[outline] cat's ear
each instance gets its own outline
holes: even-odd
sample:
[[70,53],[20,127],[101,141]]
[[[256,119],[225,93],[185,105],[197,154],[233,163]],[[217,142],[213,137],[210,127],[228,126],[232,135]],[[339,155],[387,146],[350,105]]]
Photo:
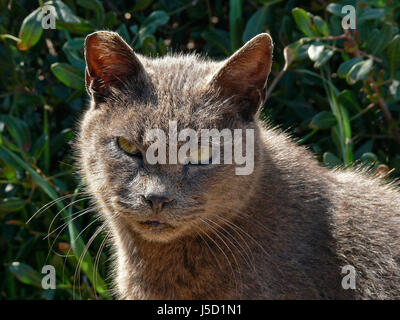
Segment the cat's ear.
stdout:
[[252,106],[249,107],[255,110],[247,110],[247,112],[255,114],[259,106],[264,102],[266,82],[271,69],[273,50],[273,43],[271,37],[266,33],[262,33],[249,40],[246,44],[228,59],[223,64],[213,77],[210,83],[212,87],[216,87],[221,94],[227,97],[236,96],[248,100]]
[[97,93],[101,94],[105,94],[110,86],[119,82],[123,82],[135,76],[144,75],[144,67],[134,53],[131,47],[115,32],[100,31],[91,34],[86,37],[85,44],[86,74],[86,87],[89,94]]

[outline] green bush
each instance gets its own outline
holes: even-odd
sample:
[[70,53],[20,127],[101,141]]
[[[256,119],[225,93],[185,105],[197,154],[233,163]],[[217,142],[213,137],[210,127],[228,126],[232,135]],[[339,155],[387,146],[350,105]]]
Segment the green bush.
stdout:
[[[73,0],[38,2],[23,0],[1,1],[0,30],[0,228],[0,298],[51,299],[93,298],[110,299],[107,290],[107,249],[103,250],[105,235],[96,231],[100,227],[85,195],[80,193],[80,181],[76,174],[69,144],[73,139],[76,122],[87,104],[84,82],[83,42],[85,35],[96,30],[115,30],[136,50],[147,55],[164,55],[171,51],[198,52],[219,59],[227,57],[256,34],[266,31],[271,34],[275,42],[274,62],[267,93],[269,97],[262,111],[262,117],[287,130],[302,144],[308,145],[326,166],[343,166],[366,165],[386,177],[398,177],[400,172],[399,102],[400,98],[400,2],[391,0],[343,1],[339,3],[328,1],[233,1],[139,0],[130,5],[126,1]],[[57,274],[57,290],[41,289],[42,267],[45,263],[55,266]],[[341,7],[346,4],[355,6],[357,17],[356,30],[343,30]],[[42,29],[42,7],[47,4],[55,7],[56,29]],[[48,203],[52,203],[30,221],[35,212]]]

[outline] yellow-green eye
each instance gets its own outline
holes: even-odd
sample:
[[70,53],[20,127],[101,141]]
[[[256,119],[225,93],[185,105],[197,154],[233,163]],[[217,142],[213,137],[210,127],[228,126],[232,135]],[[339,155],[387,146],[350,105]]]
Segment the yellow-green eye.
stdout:
[[139,155],[140,153],[140,151],[134,143],[122,137],[118,137],[118,143],[119,147],[127,153],[133,155]]
[[207,164],[211,163],[212,157],[212,148],[210,147],[208,148],[200,148],[190,154],[189,159],[192,164]]

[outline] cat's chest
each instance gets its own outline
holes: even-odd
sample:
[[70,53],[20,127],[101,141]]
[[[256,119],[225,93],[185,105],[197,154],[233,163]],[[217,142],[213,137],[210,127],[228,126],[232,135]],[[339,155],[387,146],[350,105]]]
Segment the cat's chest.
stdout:
[[118,280],[117,285],[125,294],[123,295],[132,299],[232,299],[239,298],[243,289],[243,278],[235,267],[232,267],[228,261],[223,262],[224,257],[220,257],[209,249],[205,250],[201,247],[197,251],[193,251],[194,248],[187,248],[178,252],[167,251],[165,254],[155,255],[151,257],[145,256],[138,254],[127,261],[125,261],[125,265],[119,265],[120,274],[124,273],[125,277]]

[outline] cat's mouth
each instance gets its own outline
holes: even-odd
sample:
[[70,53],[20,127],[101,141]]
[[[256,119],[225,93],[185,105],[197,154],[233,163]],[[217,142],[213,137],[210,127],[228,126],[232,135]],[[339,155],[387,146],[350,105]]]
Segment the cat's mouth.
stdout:
[[172,227],[169,224],[161,220],[155,219],[153,220],[147,220],[139,223],[144,226],[157,227],[169,227],[167,226]]
[[149,230],[171,230],[175,228],[170,224],[162,220],[158,219],[150,219],[152,220],[147,220],[139,222],[138,221],[138,225],[142,228]]

